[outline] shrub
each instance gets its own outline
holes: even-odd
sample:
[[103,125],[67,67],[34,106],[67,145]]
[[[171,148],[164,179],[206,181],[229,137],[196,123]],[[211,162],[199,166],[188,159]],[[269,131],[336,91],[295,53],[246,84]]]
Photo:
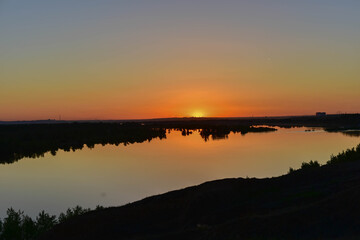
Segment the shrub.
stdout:
[[83,208],[79,206],[77,206],[73,208],[69,208],[66,212],[67,213],[61,213],[59,216],[59,223],[61,223],[75,216],[78,216],[90,211],[90,209]]
[[328,164],[334,164],[342,162],[348,162],[360,160],[360,144],[355,148],[349,149],[340,153],[337,155],[336,156],[332,155],[330,159],[327,163]]
[[312,159],[309,163],[303,162],[301,166],[301,169],[308,169],[319,168],[320,166],[320,164],[316,161],[312,161]]
[[295,170],[291,167],[290,166],[288,173],[289,174],[290,174],[296,171],[297,170]]

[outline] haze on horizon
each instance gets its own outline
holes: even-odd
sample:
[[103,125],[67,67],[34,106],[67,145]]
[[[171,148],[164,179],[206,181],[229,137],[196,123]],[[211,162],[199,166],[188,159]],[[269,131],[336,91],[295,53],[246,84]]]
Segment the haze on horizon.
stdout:
[[26,120],[56,118],[61,115],[63,119],[122,119],[203,116],[210,117],[227,117],[313,114],[317,111],[336,112],[359,112],[360,72],[360,2],[353,0],[338,1],[334,0],[301,1],[267,0],[244,1],[182,0],[117,1],[113,0],[91,1],[47,0],[0,0],[0,120]]

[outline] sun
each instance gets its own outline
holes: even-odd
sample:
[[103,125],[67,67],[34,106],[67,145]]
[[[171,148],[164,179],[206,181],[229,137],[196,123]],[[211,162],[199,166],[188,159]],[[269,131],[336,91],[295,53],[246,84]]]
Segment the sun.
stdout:
[[204,113],[201,111],[194,111],[191,116],[197,118],[199,118],[204,117]]

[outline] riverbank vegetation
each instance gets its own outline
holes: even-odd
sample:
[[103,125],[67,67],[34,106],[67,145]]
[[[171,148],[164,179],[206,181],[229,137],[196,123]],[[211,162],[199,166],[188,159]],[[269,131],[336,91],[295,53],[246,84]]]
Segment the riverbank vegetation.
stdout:
[[[340,153],[336,155],[331,155],[329,160],[323,165],[331,165],[348,162],[359,161],[360,161],[360,143],[359,145],[353,148],[345,150]],[[294,170],[291,166],[288,173],[292,173],[296,171],[303,170],[314,169],[318,168],[322,166],[318,161],[314,161],[312,160],[309,162],[303,162],[300,169]]]
[[167,132],[174,130],[181,131],[182,135],[187,136],[195,131],[199,132],[200,136],[206,141],[211,140],[226,139],[230,133],[235,133],[246,134],[252,132],[269,132],[276,131],[275,126],[288,128],[295,127],[320,127],[330,132],[342,131],[347,130],[343,133],[350,136],[359,137],[359,132],[353,130],[360,129],[360,114],[342,114],[338,115],[329,115],[321,117],[311,116],[287,117],[232,118],[184,118],[144,120],[140,120],[128,122],[122,121],[87,121],[78,122],[56,121],[10,122],[0,122],[0,164],[8,163],[12,163],[26,157],[35,158],[44,156],[45,153],[49,152],[55,156],[58,150],[71,151],[81,149],[85,146],[92,148],[97,144],[125,145],[150,141],[157,138],[162,139],[166,138]]

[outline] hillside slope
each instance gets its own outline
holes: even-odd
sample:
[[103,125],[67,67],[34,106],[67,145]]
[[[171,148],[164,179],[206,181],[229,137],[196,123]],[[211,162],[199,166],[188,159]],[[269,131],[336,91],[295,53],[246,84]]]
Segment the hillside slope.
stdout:
[[147,198],[137,202],[123,206],[94,211],[72,219],[57,226],[40,239],[62,239],[73,240],[90,239],[140,239],[144,240],[177,239],[283,239],[360,239],[360,161],[352,162],[323,166],[319,168],[296,171],[290,174],[274,178],[260,179],[227,179],[209,182],[193,187]]

